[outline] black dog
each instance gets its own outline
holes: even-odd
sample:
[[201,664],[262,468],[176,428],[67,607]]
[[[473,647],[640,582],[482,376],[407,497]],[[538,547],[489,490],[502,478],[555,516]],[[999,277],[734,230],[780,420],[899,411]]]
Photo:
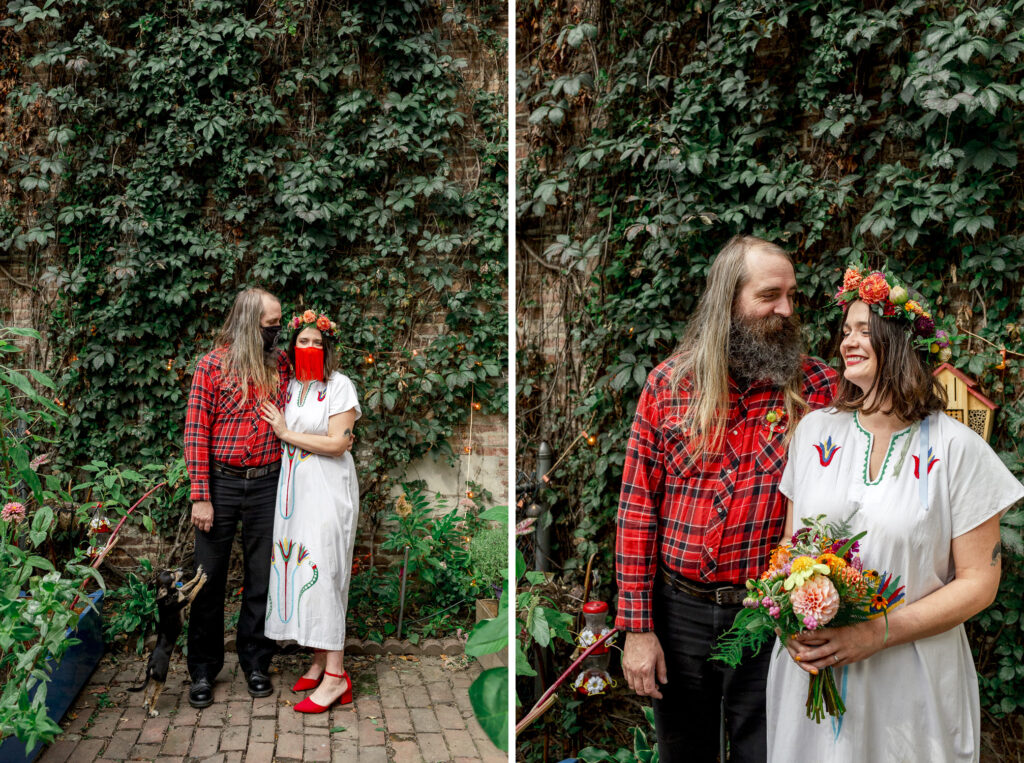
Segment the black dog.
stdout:
[[146,671],[146,678],[143,684],[137,687],[129,687],[128,691],[136,692],[144,690],[152,679],[154,686],[147,694],[143,703],[151,717],[157,716],[158,712],[155,708],[156,702],[166,682],[171,656],[176,642],[184,624],[184,610],[194,599],[208,578],[200,566],[192,580],[185,584],[181,582],[184,573],[180,570],[165,570],[159,573],[156,580],[157,593],[156,600],[158,620],[157,625],[157,642],[148,660]]

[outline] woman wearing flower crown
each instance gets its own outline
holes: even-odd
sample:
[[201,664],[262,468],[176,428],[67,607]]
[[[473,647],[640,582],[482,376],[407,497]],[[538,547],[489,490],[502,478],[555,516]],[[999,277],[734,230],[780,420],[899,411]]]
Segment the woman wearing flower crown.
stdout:
[[[847,522],[853,532],[868,531],[861,544],[864,565],[902,575],[906,603],[883,618],[805,633],[785,643],[789,658],[778,644],[770,668],[767,696],[769,760],[886,761],[978,761],[980,753],[980,708],[977,676],[962,622],[989,606],[996,594],[1000,575],[999,516],[1024,495],[1024,489],[980,436],[945,413],[944,391],[932,375],[926,360],[932,354],[948,358],[949,337],[937,329],[927,308],[889,275],[850,268],[835,301],[844,308],[839,348],[844,368],[833,407],[807,414],[795,431],[780,489],[790,499],[787,535],[806,518],[826,513],[830,522]],[[846,714],[818,724],[806,717],[807,674],[833,667],[837,686],[846,704]]]
[[293,642],[316,649],[312,665],[294,686],[292,691],[317,690],[293,707],[298,712],[321,713],[337,702],[344,704],[352,702],[352,683],[343,666],[346,612],[359,503],[359,492],[351,450],[354,424],[361,414],[354,383],[334,369],[333,339],[338,327],[327,316],[308,309],[286,324],[292,331],[287,354],[293,370],[284,413],[268,402],[261,413],[282,442],[283,451],[275,520],[265,632],[268,638]]

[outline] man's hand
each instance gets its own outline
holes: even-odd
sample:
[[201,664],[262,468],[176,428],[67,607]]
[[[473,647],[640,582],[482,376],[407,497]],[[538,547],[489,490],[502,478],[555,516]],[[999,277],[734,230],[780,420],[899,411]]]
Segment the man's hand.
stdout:
[[664,654],[659,641],[654,632],[629,632],[626,636],[622,660],[623,674],[629,686],[640,696],[650,696],[659,699],[663,698],[657,684],[666,684],[668,680]]
[[212,528],[214,513],[212,502],[208,501],[202,501],[198,502],[194,502],[192,508],[192,522],[198,531],[208,532]]

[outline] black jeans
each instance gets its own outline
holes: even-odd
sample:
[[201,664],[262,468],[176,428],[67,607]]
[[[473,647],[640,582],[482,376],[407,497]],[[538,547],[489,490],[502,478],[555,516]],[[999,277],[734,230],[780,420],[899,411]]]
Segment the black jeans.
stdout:
[[720,707],[724,697],[726,729],[729,741],[729,760],[735,763],[763,763],[766,759],[766,681],[772,649],[766,646],[756,658],[748,658],[736,669],[731,669],[723,663],[707,659],[718,636],[731,625],[741,606],[722,606],[689,596],[658,579],[654,597],[654,627],[666,659],[668,683],[659,687],[664,699],[654,701],[654,712],[661,763],[714,763],[719,751]]
[[187,664],[192,681],[205,677],[212,683],[224,664],[224,634],[225,590],[232,546],[239,520],[241,520],[244,568],[242,605],[237,628],[237,652],[240,665],[246,675],[256,668],[267,673],[277,644],[264,636],[278,473],[250,480],[211,472],[210,479],[211,499],[214,511],[213,525],[208,532],[196,530],[195,563],[207,573],[208,579],[193,603],[189,619],[188,650]]

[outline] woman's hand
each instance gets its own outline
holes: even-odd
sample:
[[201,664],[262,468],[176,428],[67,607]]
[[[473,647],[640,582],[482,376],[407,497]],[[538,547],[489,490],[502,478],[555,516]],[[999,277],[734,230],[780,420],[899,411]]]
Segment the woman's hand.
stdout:
[[880,618],[838,628],[824,628],[811,632],[800,633],[787,641],[785,645],[790,654],[800,667],[810,673],[815,674],[823,668],[847,665],[866,659],[884,648],[885,622]]
[[794,662],[808,673],[816,674],[817,669],[810,666],[805,660],[805,655],[815,647],[823,643],[820,639],[816,640],[811,639],[812,634],[805,634],[809,639],[805,641],[798,640],[796,636],[792,636],[786,639],[777,627],[776,632],[780,640]]
[[275,435],[281,440],[287,431],[284,415],[272,402],[265,401],[261,409],[261,418],[271,426]]

